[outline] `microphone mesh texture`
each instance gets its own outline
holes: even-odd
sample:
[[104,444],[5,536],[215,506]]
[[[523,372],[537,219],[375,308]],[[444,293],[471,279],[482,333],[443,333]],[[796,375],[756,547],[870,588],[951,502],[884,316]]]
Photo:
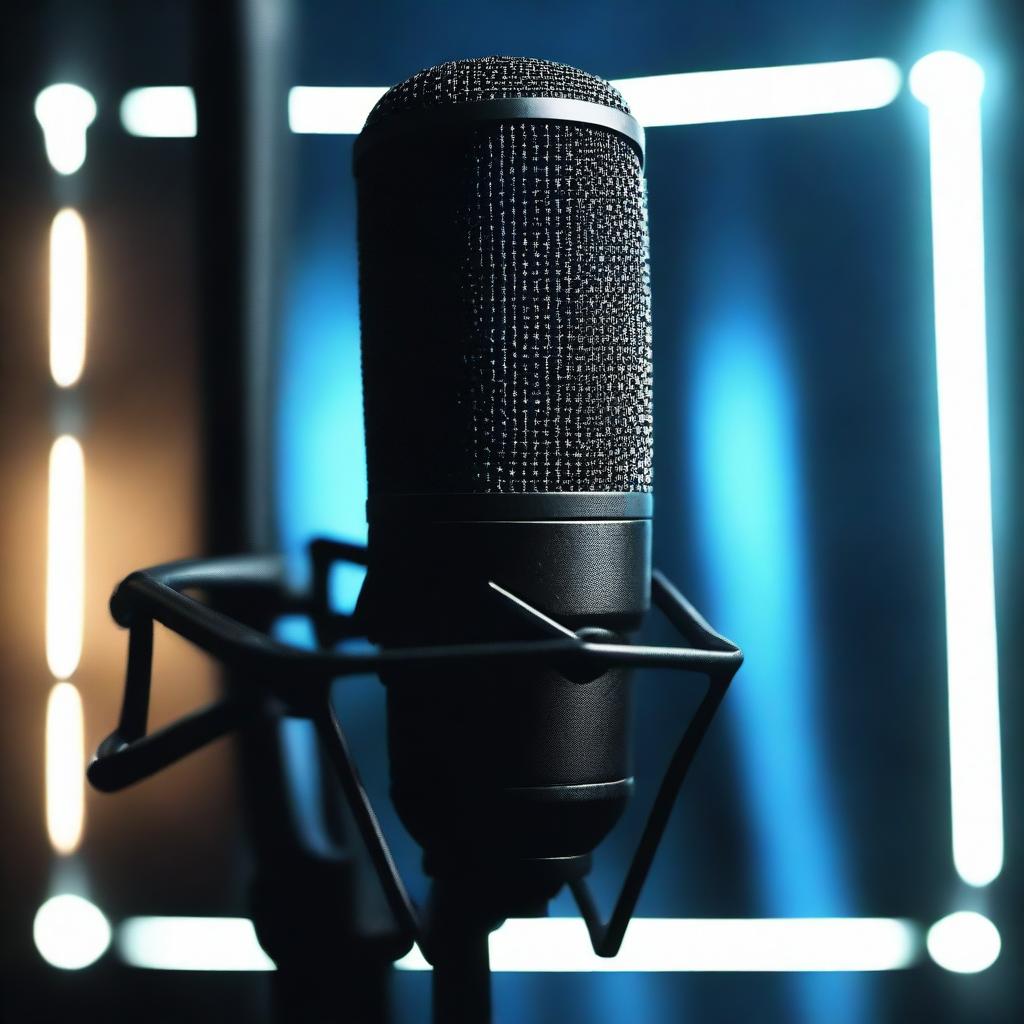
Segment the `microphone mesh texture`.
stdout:
[[[411,132],[369,151],[358,172],[360,297],[369,494],[650,491],[652,486],[651,337],[646,200],[640,159],[625,138],[589,125],[531,121],[467,123],[461,127]],[[407,111],[519,96],[560,97],[597,103],[629,113],[622,98],[607,82],[576,69],[536,59],[493,57],[446,63],[419,73],[387,92],[368,117],[367,128]]]

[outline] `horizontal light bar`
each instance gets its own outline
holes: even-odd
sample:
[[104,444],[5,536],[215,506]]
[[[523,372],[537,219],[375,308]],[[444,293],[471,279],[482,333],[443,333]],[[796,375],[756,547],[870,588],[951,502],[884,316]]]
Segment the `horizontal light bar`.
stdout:
[[122,960],[135,967],[162,970],[222,971],[273,971],[276,967],[258,943],[253,922],[244,918],[210,917],[174,917],[148,916],[127,919],[118,927],[117,948]]
[[56,683],[51,691],[48,702],[46,724],[46,815],[48,835],[55,851],[63,856],[75,852],[81,840],[84,818],[84,785],[86,760],[84,745],[84,730],[82,702],[78,689],[69,682]]
[[[594,955],[584,922],[578,918],[512,919],[491,935],[490,948],[492,970],[506,972],[673,972],[886,971],[906,968],[916,961],[920,944],[917,926],[905,920],[873,918],[713,919],[634,919],[629,925],[620,953],[613,959]],[[417,948],[395,966],[409,970],[430,969]]]
[[[880,108],[892,102],[901,89],[901,74],[896,64],[882,57],[839,62],[677,74],[615,80],[611,83],[622,92],[638,121],[648,127],[796,116]],[[374,104],[387,89],[383,87],[299,87],[289,92],[289,123],[293,133],[358,134]]]
[[187,86],[157,86],[133,89],[124,95],[120,107],[120,119],[123,127],[129,134],[139,137],[194,137],[197,133],[197,120],[195,100],[193,90]]
[[86,158],[86,132],[96,117],[97,109],[95,100],[89,91],[77,85],[69,83],[56,83],[42,90],[37,97],[34,107],[35,115],[43,131],[46,154],[53,168],[60,174],[69,175],[80,169]]
[[[620,89],[641,123],[649,127],[807,115],[879,108],[888,104],[900,93],[901,75],[896,63],[880,57],[840,62],[677,74],[615,80],[612,84]],[[358,134],[375,104],[387,90],[386,86],[346,87],[295,86],[288,93],[289,129],[298,134]],[[195,135],[195,106],[189,87],[160,87],[132,90],[122,103],[121,116],[126,129],[137,136]]]
[[87,248],[85,228],[82,218],[74,209],[66,208],[56,214],[51,225],[50,237],[49,324],[50,366],[52,378],[59,387],[70,387],[77,383],[83,371],[86,352],[87,290]]
[[86,968],[100,958],[109,946],[111,935],[110,925],[101,911],[89,901],[76,895],[62,894],[48,899],[37,911],[33,925],[33,936],[36,947],[43,959],[52,966],[69,970]]
[[288,103],[289,126],[292,132],[302,134],[359,134],[370,111],[382,95],[387,91],[387,87],[318,87],[298,86],[289,90]]
[[846,112],[881,108],[892,102],[900,91],[902,78],[898,65],[883,57],[847,61],[664,75],[614,80],[612,84],[622,92],[634,115],[646,127],[725,122]]
[[84,456],[79,442],[69,434],[56,439],[51,449],[49,467],[47,572],[46,579],[46,655],[51,674],[58,680],[68,680],[78,666],[82,648],[84,616],[84,528],[85,504]]
[[[610,960],[593,954],[584,923],[574,918],[510,920],[490,937],[491,969],[504,972],[687,971],[880,971],[902,969],[916,962],[921,943],[918,926],[905,920],[880,918],[762,919],[635,919],[629,926],[620,956]],[[166,970],[274,970],[274,966],[258,944],[252,924],[246,919],[139,917],[125,921],[118,934],[118,948],[123,959],[132,966]],[[401,970],[426,970],[430,967],[416,948],[395,965]]]
[[916,62],[910,73],[911,92],[928,108],[929,122],[935,332],[943,526],[953,859],[958,873],[969,884],[982,887],[995,879],[1003,866],[1003,821],[997,651],[991,499],[984,264],[981,123],[980,100],[985,78],[978,64],[962,54],[937,51]]

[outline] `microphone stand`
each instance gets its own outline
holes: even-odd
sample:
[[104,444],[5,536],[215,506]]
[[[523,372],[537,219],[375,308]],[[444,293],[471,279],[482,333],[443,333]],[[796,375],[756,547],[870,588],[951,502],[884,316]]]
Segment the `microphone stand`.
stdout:
[[481,899],[481,893],[452,880],[438,880],[433,883],[427,909],[427,929],[431,937],[431,950],[433,958],[433,1021],[449,1024],[487,1024],[491,1019],[491,984],[489,954],[489,934],[502,922],[486,911],[486,905]]

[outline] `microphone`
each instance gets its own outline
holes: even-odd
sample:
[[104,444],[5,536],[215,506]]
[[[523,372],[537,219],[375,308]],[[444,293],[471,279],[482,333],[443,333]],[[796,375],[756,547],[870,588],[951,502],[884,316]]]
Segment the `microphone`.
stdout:
[[[353,154],[358,200],[359,283],[368,482],[368,574],[356,609],[373,641],[386,648],[573,635],[625,642],[649,607],[651,578],[652,452],[651,320],[642,131],[620,94],[602,78],[537,58],[489,57],[449,62],[420,72],[385,93],[370,114]],[[538,914],[562,884],[587,872],[591,852],[618,820],[632,791],[629,676],[625,667],[584,673],[578,665],[519,665],[497,668],[385,667],[391,795],[402,823],[424,851],[424,869],[436,879],[483,879],[501,891],[499,916]]]
[[[340,936],[362,969],[400,958],[416,940],[434,968],[434,1020],[478,1024],[490,1018],[488,934],[505,917],[543,916],[552,897],[568,883],[598,956],[616,955],[686,773],[743,657],[651,564],[652,456],[650,298],[642,130],[614,87],[582,71],[539,59],[493,57],[447,63],[418,73],[383,95],[355,144],[369,532],[367,549],[321,538],[310,544],[312,578],[308,592],[291,589],[281,559],[269,555],[176,562],[133,572],[114,591],[110,612],[129,633],[122,715],[89,767],[89,779],[102,791],[115,791],[150,776],[234,729],[284,713],[313,720],[382,886],[396,926]],[[592,852],[621,816],[632,791],[629,664],[701,673],[708,687],[673,751],[607,922],[585,882]],[[386,687],[391,796],[401,821],[422,849],[431,887],[425,915],[409,896],[359,776],[329,691],[334,679],[376,671]],[[162,624],[252,680],[252,686],[153,732],[147,732],[154,622]],[[194,588],[257,608],[262,620],[305,612],[315,627],[318,647],[303,652],[186,594]],[[354,614],[331,611],[328,580],[337,561],[368,565]],[[684,641],[682,648],[629,644],[652,602]],[[378,650],[333,649],[340,642],[365,636]]]

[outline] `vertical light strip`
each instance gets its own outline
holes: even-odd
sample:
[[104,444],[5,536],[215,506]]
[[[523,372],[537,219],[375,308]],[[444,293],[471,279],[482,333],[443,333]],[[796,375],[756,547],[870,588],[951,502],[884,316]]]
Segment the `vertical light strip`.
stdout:
[[[50,843],[58,855],[74,854],[81,841],[84,823],[84,789],[85,747],[83,709],[79,691],[69,680],[80,662],[84,631],[85,487],[84,455],[78,439],[65,434],[54,441],[49,456],[46,574],[45,640],[47,663],[56,683],[51,690],[47,705],[45,743],[45,816]],[[88,269],[87,239],[83,219],[75,209],[65,208],[56,213],[50,228],[49,281],[49,361],[52,380],[60,388],[71,388],[81,380],[86,356]],[[84,966],[102,952],[109,940],[109,928],[100,913],[85,901],[66,895],[48,901],[37,915],[35,933],[38,948],[46,960],[60,966]],[[86,153],[85,132],[97,114],[95,100],[85,89],[61,83],[41,92],[34,108],[44,133],[48,155],[54,168],[62,174],[74,173],[83,165]],[[82,911],[91,909],[90,926],[97,937],[105,927],[107,938],[91,944],[88,956],[83,949],[57,948],[63,929],[63,940],[75,939],[75,931],[86,927]]]
[[910,74],[911,91],[929,110],[935,325],[942,491],[950,744],[952,841],[955,868],[966,883],[976,886],[988,885],[1000,872],[1003,861],[1003,822],[991,502],[986,347],[980,97],[985,83],[982,70],[974,61],[959,53],[935,52],[917,61]]
[[84,819],[84,777],[85,763],[83,713],[81,698],[76,687],[68,682],[56,683],[51,691],[48,703],[46,725],[46,814],[48,835],[55,851],[62,855],[69,855],[77,849],[82,835]]
[[78,666],[82,648],[84,612],[84,524],[85,503],[84,456],[79,442],[68,434],[55,439],[51,450],[49,468],[48,536],[46,592],[46,654],[51,673],[57,681],[68,680]]
[[57,213],[51,225],[50,242],[50,289],[49,312],[50,367],[53,379],[60,387],[70,387],[79,381],[84,365],[86,348],[87,284],[87,254],[85,228],[81,217],[74,209],[64,209]]

